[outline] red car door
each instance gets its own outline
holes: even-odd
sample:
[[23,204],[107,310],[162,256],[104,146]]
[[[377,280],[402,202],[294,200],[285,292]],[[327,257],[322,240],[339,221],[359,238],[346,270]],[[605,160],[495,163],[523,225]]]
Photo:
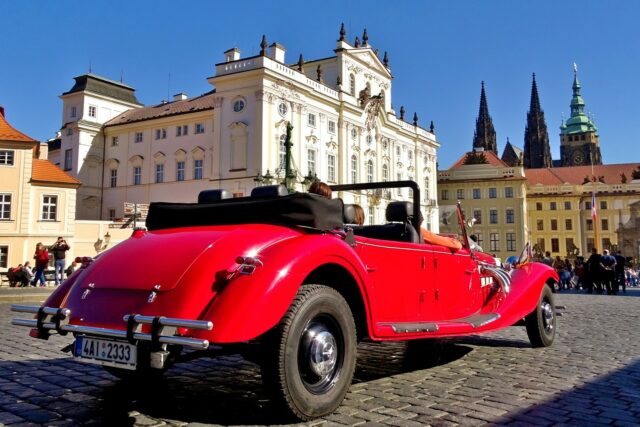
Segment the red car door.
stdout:
[[434,317],[428,320],[449,320],[463,318],[477,312],[480,308],[479,293],[480,284],[479,273],[476,261],[472,259],[467,249],[461,249],[454,253],[450,251],[437,253],[434,258],[434,282],[435,304]]

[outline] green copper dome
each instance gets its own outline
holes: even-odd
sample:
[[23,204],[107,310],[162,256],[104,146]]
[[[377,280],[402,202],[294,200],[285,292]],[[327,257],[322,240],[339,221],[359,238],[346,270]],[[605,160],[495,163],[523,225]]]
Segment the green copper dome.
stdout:
[[577,77],[577,69],[575,66],[574,69],[573,96],[570,104],[571,110],[571,116],[560,127],[561,135],[566,135],[580,133],[593,132],[597,134],[597,129],[595,125],[591,120],[584,112],[585,103],[580,93],[581,87]]

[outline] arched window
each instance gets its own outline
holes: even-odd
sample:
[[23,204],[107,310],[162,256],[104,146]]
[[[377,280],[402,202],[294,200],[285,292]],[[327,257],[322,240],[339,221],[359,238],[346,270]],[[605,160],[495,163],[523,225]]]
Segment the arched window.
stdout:
[[430,182],[429,177],[425,177],[424,182],[424,199],[427,203],[429,201],[430,197]]
[[374,179],[374,170],[373,161],[371,160],[370,159],[367,163],[367,182],[371,183]]
[[382,166],[382,180],[383,182],[387,182],[389,179],[389,167],[387,163],[384,163]]
[[355,96],[355,76],[354,74],[350,74],[349,79],[349,85],[350,94],[353,96]]
[[352,155],[351,160],[351,183],[357,183],[358,171],[358,162],[357,157],[356,155]]

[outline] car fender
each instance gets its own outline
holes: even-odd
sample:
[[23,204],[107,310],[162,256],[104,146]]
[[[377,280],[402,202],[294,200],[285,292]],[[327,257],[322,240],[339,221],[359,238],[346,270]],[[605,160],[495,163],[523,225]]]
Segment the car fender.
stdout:
[[[512,270],[511,273],[511,287],[497,311],[500,315],[499,324],[503,326],[511,325],[517,322],[536,309],[543,287],[548,285],[550,281],[556,282],[560,279],[554,269],[544,264],[535,262],[530,262]],[[496,325],[491,326],[485,329],[493,329]]]
[[207,339],[213,343],[241,342],[256,338],[275,326],[285,314],[299,288],[313,271],[329,264],[341,267],[351,275],[359,290],[359,297],[364,300],[365,318],[369,317],[365,282],[366,271],[361,261],[350,246],[338,237],[330,234],[306,234],[280,242],[256,254],[259,264],[252,275],[237,274],[216,295],[200,318],[213,321],[213,331],[199,332],[195,335]]

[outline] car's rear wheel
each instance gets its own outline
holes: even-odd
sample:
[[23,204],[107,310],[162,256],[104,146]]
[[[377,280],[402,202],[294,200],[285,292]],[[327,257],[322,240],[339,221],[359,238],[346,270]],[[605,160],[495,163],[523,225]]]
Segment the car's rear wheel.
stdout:
[[556,331],[556,313],[553,294],[551,288],[546,285],[544,285],[536,309],[525,318],[525,323],[528,336],[533,347],[548,347],[553,343]]
[[263,337],[265,348],[264,359],[261,366],[264,384],[276,404],[289,414],[300,420],[308,420],[330,414],[340,405],[350,386],[356,362],[356,332],[355,323],[349,306],[340,293],[333,289],[322,285],[305,285],[300,288],[289,309],[277,326]]

